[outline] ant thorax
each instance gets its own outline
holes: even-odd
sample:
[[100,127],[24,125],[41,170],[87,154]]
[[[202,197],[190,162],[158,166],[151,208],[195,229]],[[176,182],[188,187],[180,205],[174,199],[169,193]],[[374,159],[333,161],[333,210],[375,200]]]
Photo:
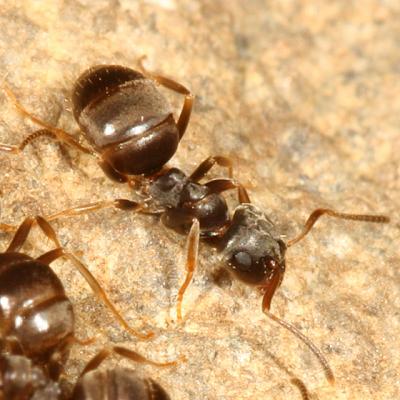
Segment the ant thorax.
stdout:
[[224,235],[220,245],[223,261],[236,276],[242,281],[248,284],[261,285],[267,281],[271,275],[276,269],[280,269],[283,275],[285,267],[285,256],[286,246],[279,237],[272,222],[259,209],[253,205],[248,203],[244,203],[236,207],[230,226]]
[[229,222],[228,208],[225,200],[219,193],[213,193],[208,186],[195,182],[186,176],[183,172],[176,168],[172,168],[167,171],[156,178],[151,184],[149,188],[149,194],[157,206],[164,208],[163,222],[167,227],[182,232],[188,232],[195,218],[200,222],[201,237],[211,237],[219,235],[220,229],[225,227]]

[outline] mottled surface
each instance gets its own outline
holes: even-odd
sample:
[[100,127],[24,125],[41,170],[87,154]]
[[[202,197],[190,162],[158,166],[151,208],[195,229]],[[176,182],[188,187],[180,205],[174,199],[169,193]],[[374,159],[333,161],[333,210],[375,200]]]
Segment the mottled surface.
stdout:
[[[79,337],[105,333],[94,346],[75,347],[67,373],[73,378],[106,338],[136,348],[155,360],[184,354],[190,359],[176,368],[160,369],[149,366],[138,366],[139,371],[160,381],[174,399],[302,399],[299,388],[291,382],[294,377],[303,381],[312,399],[390,399],[399,398],[400,264],[399,242],[400,138],[400,5],[397,0],[335,1],[194,1],[156,0],[140,2],[128,0],[1,1],[0,6],[0,71],[22,102],[39,117],[73,132],[77,131],[67,99],[75,78],[86,68],[97,63],[115,63],[134,66],[139,56],[148,54],[148,65],[188,85],[197,96],[193,119],[172,163],[189,171],[210,154],[230,155],[236,163],[236,176],[248,187],[254,203],[264,209],[289,237],[294,236],[309,212],[316,207],[327,206],[346,211],[390,214],[392,222],[389,226],[323,220],[307,239],[288,251],[286,277],[271,306],[276,313],[297,326],[324,351],[337,377],[334,388],[325,381],[319,363],[297,339],[268,321],[260,311],[260,294],[227,279],[214,283],[218,257],[202,245],[200,264],[183,305],[187,324],[179,328],[170,322],[174,317],[175,296],[184,275],[184,238],[167,232],[154,218],[107,210],[85,217],[55,223],[63,243],[69,248],[82,251],[82,257],[132,324],[138,327],[137,313],[149,318],[150,325],[164,329],[150,344],[131,339],[95,300],[85,283],[67,262],[55,265],[77,308]],[[93,200],[132,196],[128,188],[107,181],[92,158],[44,139],[27,148],[23,156],[0,155],[0,222],[19,223],[27,214],[46,213]],[[4,95],[0,94],[0,142],[17,143],[35,127],[20,117]],[[37,233],[25,248],[38,254],[51,246]],[[181,104],[179,96],[166,92],[177,108]],[[0,235],[3,249],[9,235]],[[216,168],[215,175],[226,173]]]

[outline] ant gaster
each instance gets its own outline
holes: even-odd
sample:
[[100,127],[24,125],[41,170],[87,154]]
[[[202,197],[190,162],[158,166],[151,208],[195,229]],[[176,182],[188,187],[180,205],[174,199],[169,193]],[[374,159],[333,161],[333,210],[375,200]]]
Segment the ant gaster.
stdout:
[[[118,400],[129,393],[136,395],[138,400],[169,400],[168,396],[163,388],[151,379],[140,379],[133,370],[118,368],[106,372],[94,371],[102,361],[114,353],[137,362],[146,363],[161,367],[175,365],[177,361],[162,363],[152,361],[131,350],[118,346],[102,350],[88,363],[76,385],[72,397],[64,395],[58,381],[68,357],[70,348],[73,343],[85,344],[90,341],[81,341],[74,336],[74,314],[72,305],[64,290],[62,283],[48,265],[62,256],[73,262],[95,291],[101,290],[101,295],[106,304],[110,303],[105,294],[83,264],[71,253],[62,248],[54,231],[46,219],[38,216],[34,218],[26,218],[17,230],[6,251],[0,254],[0,350],[0,399],[15,400],[41,399],[56,400],[63,398],[74,400],[100,400],[105,398],[103,393],[112,393],[108,400]],[[26,240],[34,221],[57,247],[35,259],[19,251]],[[7,227],[1,223],[0,228]]]
[[[85,153],[90,153],[98,158],[99,164],[108,177],[119,182],[126,182],[130,180],[129,176],[144,174],[148,175],[160,170],[175,153],[179,143],[186,130],[190,117],[193,104],[193,97],[189,90],[182,85],[168,78],[146,72],[140,60],[140,65],[144,73],[118,65],[101,65],[90,68],[77,79],[72,92],[73,114],[90,147],[83,145],[71,135],[61,129],[54,127],[30,114],[18,101],[10,89],[6,86],[5,91],[21,114],[25,116],[43,128],[31,134],[17,146],[0,144],[0,150],[15,153],[21,152],[27,144],[40,137],[47,136],[55,138]],[[156,82],[186,97],[178,121],[174,119],[169,102],[156,87]]]

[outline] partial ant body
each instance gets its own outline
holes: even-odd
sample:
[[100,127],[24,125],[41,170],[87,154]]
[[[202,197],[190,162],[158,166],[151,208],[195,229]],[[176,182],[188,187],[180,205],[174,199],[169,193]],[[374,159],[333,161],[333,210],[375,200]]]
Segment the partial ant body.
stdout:
[[[160,170],[176,151],[178,145],[186,130],[190,117],[193,104],[193,96],[184,86],[166,77],[148,73],[140,63],[142,69],[145,74],[132,69],[116,65],[101,65],[90,68],[77,79],[72,92],[73,114],[84,136],[89,143],[89,147],[81,144],[71,134],[52,126],[30,114],[23,106],[19,104],[11,90],[5,86],[6,92],[21,114],[27,117],[43,128],[31,134],[18,146],[0,144],[0,150],[15,153],[21,152],[27,144],[40,137],[47,136],[55,138],[85,153],[89,153],[97,157],[99,164],[108,177],[116,181],[127,182],[133,179],[129,177],[143,174],[148,175]],[[175,121],[168,101],[156,87],[155,82],[185,96],[184,103],[179,118]]]
[[[147,334],[139,333],[132,329],[111,302],[99,284],[83,263],[73,254],[65,250],[61,245],[55,232],[46,219],[38,216],[34,218],[27,217],[18,228],[6,251],[0,254],[0,298],[1,346],[2,350],[24,354],[38,364],[45,365],[50,376],[57,376],[63,361],[67,357],[71,344],[76,340],[74,336],[74,316],[71,304],[58,277],[49,266],[52,262],[62,257],[66,258],[71,261],[85,279],[94,292],[111,311],[122,326],[132,334],[144,339],[151,337],[153,333]],[[25,242],[34,222],[38,225],[46,236],[55,243],[56,248],[34,259],[20,250]],[[7,230],[5,224],[0,224],[0,230]]]
[[[19,227],[5,252],[0,254],[0,342],[1,346],[0,365],[0,399],[15,400],[44,399],[55,400],[66,398],[58,382],[68,357],[70,348],[73,343],[86,344],[74,336],[74,314],[72,305],[64,290],[62,283],[48,265],[60,257],[65,257],[72,261],[86,279],[96,293],[100,290],[104,302],[111,304],[100,287],[83,264],[71,253],[66,252],[61,246],[53,229],[43,217],[38,216],[34,218],[26,218]],[[100,400],[106,398],[110,400],[119,400],[123,395],[134,394],[138,400],[154,399],[159,400],[168,400],[168,396],[162,387],[151,379],[139,379],[132,370],[117,368],[107,372],[93,371],[113,352],[135,361],[148,363],[158,366],[173,366],[177,362],[158,363],[147,359],[135,352],[116,345],[110,349],[105,349],[98,353],[87,365],[76,385],[71,400]],[[19,251],[26,240],[34,221],[39,225],[48,238],[55,242],[57,248],[46,253],[35,259]],[[101,393],[112,393],[105,397]]]
[[34,365],[31,359],[23,355],[0,354],[0,400],[119,400],[124,399],[131,400],[170,400],[170,396],[160,384],[152,379],[139,377],[133,369],[117,367],[105,370],[98,369],[102,361],[114,353],[134,361],[151,364],[159,367],[174,366],[176,362],[159,363],[150,360],[131,350],[116,345],[110,349],[104,349],[91,359],[87,364],[73,388],[72,393],[68,393],[66,388],[61,383],[59,379],[52,380],[40,365]]
[[[143,75],[127,68],[114,66],[101,66],[90,69],[79,78],[73,92],[74,115],[86,137],[95,150],[86,151],[100,155],[100,164],[105,172],[116,180],[134,183],[146,197],[142,203],[124,199],[97,202],[73,208],[48,216],[48,220],[82,214],[104,208],[112,207],[150,214],[160,214],[163,222],[166,226],[180,232],[188,232],[187,276],[178,293],[177,306],[177,319],[182,320],[181,306],[184,294],[192,279],[197,261],[198,246],[200,238],[210,243],[220,252],[222,264],[240,281],[261,289],[263,293],[262,309],[265,314],[296,335],[313,351],[322,363],[329,381],[334,382],[333,374],[321,353],[312,343],[293,326],[270,313],[271,299],[282,281],[285,270],[285,250],[306,236],[320,216],[325,214],[336,218],[383,223],[390,221],[386,216],[339,213],[330,209],[318,209],[311,213],[301,234],[285,243],[269,218],[252,204],[244,187],[232,178],[232,166],[230,160],[221,156],[210,157],[201,163],[191,175],[187,176],[177,168],[168,168],[164,165],[172,155],[187,126],[192,106],[192,97],[187,89],[175,82],[157,75],[145,73],[150,78],[186,96],[183,108],[175,129],[172,116],[166,112],[154,92],[152,84],[142,82]],[[21,113],[45,128],[31,135],[18,146],[0,145],[0,150],[19,152],[33,139],[44,134],[50,134],[82,150],[82,145],[76,142],[70,135],[39,120],[24,109],[17,101],[11,92],[7,89],[9,95]],[[199,182],[215,164],[229,168],[229,179],[214,179],[204,184]],[[226,202],[220,193],[231,189],[237,189],[240,204],[230,217]],[[144,89],[149,84],[153,89]],[[128,108],[133,116],[129,118]]]

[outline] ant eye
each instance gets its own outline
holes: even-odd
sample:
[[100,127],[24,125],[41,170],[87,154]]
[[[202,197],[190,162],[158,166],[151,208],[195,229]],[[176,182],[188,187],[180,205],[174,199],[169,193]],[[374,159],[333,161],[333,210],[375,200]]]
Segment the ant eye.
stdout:
[[270,275],[272,271],[278,267],[278,263],[271,257],[267,256],[261,257],[244,250],[239,250],[231,256],[228,264],[233,273],[243,282],[253,285],[262,285]]
[[237,270],[245,272],[245,271],[249,272],[251,271],[252,261],[250,254],[244,251],[240,251],[233,255],[232,260],[232,265],[233,269],[237,269]]

